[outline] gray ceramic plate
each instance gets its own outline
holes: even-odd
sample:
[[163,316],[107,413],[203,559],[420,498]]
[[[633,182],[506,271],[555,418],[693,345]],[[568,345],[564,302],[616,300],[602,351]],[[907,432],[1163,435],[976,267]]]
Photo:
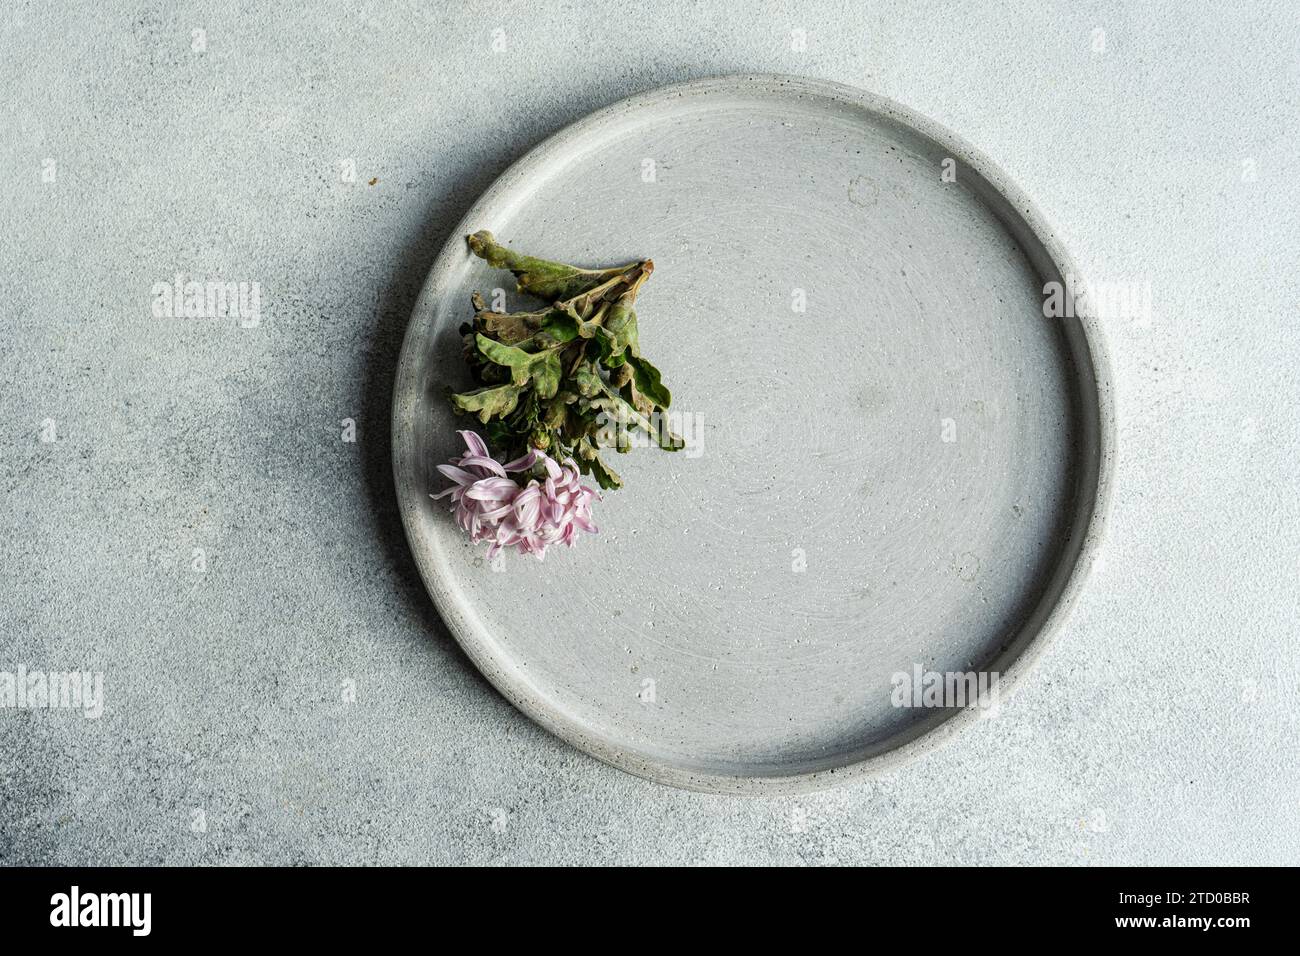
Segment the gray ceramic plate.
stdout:
[[[566,741],[616,766],[667,784],[717,791],[768,792],[820,786],[873,772],[937,743],[978,716],[977,710],[894,707],[896,673],[998,671],[1004,697],[1061,627],[1096,547],[1111,473],[1114,431],[1106,366],[1093,320],[1044,318],[1043,285],[1075,271],[1034,206],[996,168],[953,134],[890,101],[841,85],[789,77],[749,76],[693,82],[634,97],[585,118],[527,154],[481,197],[434,264],[411,321],[398,371],[394,413],[395,474],[406,531],[429,592],[467,654],[511,702]],[[514,286],[467,252],[462,235],[482,227],[528,253],[594,266],[652,256],[657,268],[638,300],[642,347],[663,371],[693,448],[675,455],[643,448],[615,461],[627,484],[597,507],[602,533],[540,562],[512,554],[497,572],[427,494],[445,486],[433,467],[460,450],[443,389],[467,385],[456,327],[469,317],[472,291]]]

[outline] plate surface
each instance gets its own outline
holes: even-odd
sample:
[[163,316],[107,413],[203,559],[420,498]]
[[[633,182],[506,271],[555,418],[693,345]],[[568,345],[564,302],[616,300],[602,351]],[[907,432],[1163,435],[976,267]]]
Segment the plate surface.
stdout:
[[[451,631],[492,683],[527,714],[574,745],[621,768],[671,785],[730,792],[773,792],[826,785],[874,771],[947,738],[979,710],[894,707],[895,674],[998,671],[1004,697],[1061,625],[1096,548],[1110,482],[1114,432],[1107,367],[1092,318],[1045,319],[1043,284],[1077,274],[1035,208],[993,166],[955,136],[898,105],[850,87],[790,77],[750,76],[693,82],[638,96],[593,114],[532,150],[484,194],[437,259],[416,307],[400,360],[394,404],[395,475],[405,528],[426,585]],[[538,561],[510,554],[497,572],[428,495],[446,485],[433,468],[461,450],[454,430],[474,423],[450,413],[444,387],[467,387],[457,327],[470,317],[469,293],[506,287],[511,309],[528,307],[508,277],[469,255],[462,236],[482,227],[526,253],[593,266],[652,256],[657,268],[637,301],[643,350],[661,369],[690,448],[676,455],[645,447],[612,461],[627,483],[595,508],[602,533]]]

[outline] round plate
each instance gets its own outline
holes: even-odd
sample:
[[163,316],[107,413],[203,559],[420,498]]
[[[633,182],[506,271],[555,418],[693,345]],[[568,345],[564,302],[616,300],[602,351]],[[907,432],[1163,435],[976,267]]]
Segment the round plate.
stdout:
[[[583,119],[534,149],[494,183],[456,230],[432,268],[410,324],[398,369],[393,423],[395,476],[405,528],[426,585],[450,630],[492,683],[530,717],[579,748],[622,769],[673,785],[726,792],[787,791],[852,779],[932,746],[978,716],[979,708],[896,707],[900,674],[995,671],[1005,696],[1060,626],[1095,550],[1109,488],[1114,430],[1106,365],[1092,318],[1044,318],[1044,284],[1076,273],[1041,216],[1001,172],[957,137],[901,106],[851,87],[792,77],[746,76],[691,82],[631,98]],[[470,292],[507,288],[512,309],[537,307],[514,294],[512,280],[469,254],[463,236],[482,227],[525,253],[595,267],[651,256],[657,268],[637,300],[642,349],[661,369],[689,448],[676,454],[640,447],[612,462],[627,483],[594,509],[601,533],[539,561],[511,554],[495,569],[428,494],[446,486],[434,467],[462,450],[455,431],[475,424],[451,414],[445,388],[468,388],[457,326],[471,318]]]

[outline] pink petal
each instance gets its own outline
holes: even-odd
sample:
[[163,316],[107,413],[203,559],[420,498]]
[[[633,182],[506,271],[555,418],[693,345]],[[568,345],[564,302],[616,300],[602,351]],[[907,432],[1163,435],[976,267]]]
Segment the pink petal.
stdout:
[[511,462],[507,463],[503,466],[506,471],[511,472],[518,472],[525,471],[533,467],[541,455],[536,449],[531,449],[527,454]]
[[503,478],[507,475],[505,469],[495,460],[489,457],[477,456],[464,456],[459,463],[463,468],[475,467],[485,469],[495,475]]
[[496,508],[480,511],[480,517],[485,521],[497,522],[511,513],[513,504],[505,503]]
[[490,453],[483,439],[475,432],[468,430],[462,430],[457,433],[464,441],[471,455],[481,457],[490,457]]
[[438,471],[446,477],[456,482],[461,485],[471,484],[478,480],[478,477],[451,464],[436,465]]
[[517,485],[508,478],[485,478],[477,481],[465,491],[465,497],[478,501],[496,501],[510,498],[517,491]]

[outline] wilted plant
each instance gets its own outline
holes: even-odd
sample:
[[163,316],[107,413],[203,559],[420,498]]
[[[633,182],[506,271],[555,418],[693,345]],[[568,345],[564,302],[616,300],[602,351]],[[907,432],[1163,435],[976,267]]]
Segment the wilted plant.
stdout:
[[560,462],[572,458],[582,473],[592,475],[603,489],[621,488],[622,480],[600,457],[602,447],[625,453],[631,446],[629,430],[641,429],[662,448],[675,452],[685,446],[682,439],[668,431],[666,414],[672,398],[656,367],[641,354],[634,305],[638,292],[655,267],[650,259],[604,269],[587,269],[519,254],[497,243],[490,232],[480,231],[466,238],[472,252],[490,264],[513,272],[519,291],[551,304],[536,311],[505,313],[489,311],[479,293],[473,294],[474,319],[462,326],[467,364],[479,388],[450,396],[457,410],[478,416],[489,444],[506,460],[537,450]]

